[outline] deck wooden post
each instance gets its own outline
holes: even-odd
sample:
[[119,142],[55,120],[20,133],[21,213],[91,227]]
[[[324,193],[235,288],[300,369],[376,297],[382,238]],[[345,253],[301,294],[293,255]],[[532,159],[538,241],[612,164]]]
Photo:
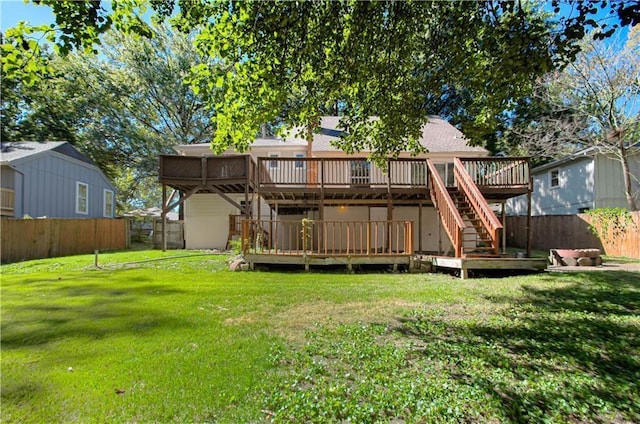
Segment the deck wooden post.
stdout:
[[246,219],[242,221],[241,240],[242,253],[244,254],[248,253],[249,247],[249,235],[250,231],[249,227],[250,221]]
[[163,206],[161,214],[162,224],[162,251],[165,252],[167,248],[166,226],[167,200],[167,192],[166,185],[162,183],[162,202]]
[[255,194],[257,198],[257,210],[256,208],[258,222],[261,218],[261,207],[260,188],[261,182],[262,184],[261,177],[261,161],[258,161],[257,166],[256,164],[257,174],[257,179],[255,182]]
[[325,198],[324,187],[324,171],[325,163],[323,158],[321,158],[319,163],[320,167],[320,192],[319,213],[319,217],[320,221],[324,221],[324,202]]
[[[531,236],[532,230],[531,226],[532,218],[531,220],[532,210],[532,192],[530,189],[527,194],[527,214],[526,235],[527,239],[526,240],[526,256],[530,259],[532,251],[531,240]],[[530,187],[532,187],[532,179],[531,181]]]
[[423,205],[422,200],[419,204],[418,226],[418,249],[421,253],[423,251],[422,248],[422,223]]
[[438,216],[437,222],[438,238],[438,255],[441,255],[442,253],[442,227],[441,220]]
[[502,227],[503,225],[502,234],[502,238],[503,254],[506,254],[506,205],[504,201],[502,203],[501,213]]
[[249,196],[250,174],[249,170],[251,163],[251,158],[248,154],[245,158],[245,172],[246,176],[245,185],[244,190],[245,188],[245,205],[244,212],[246,219],[252,219],[252,205],[250,205]]
[[393,219],[393,201],[391,191],[391,164],[389,160],[387,162],[387,230],[388,234],[387,239],[387,252],[391,254],[392,248],[392,229],[391,222]]

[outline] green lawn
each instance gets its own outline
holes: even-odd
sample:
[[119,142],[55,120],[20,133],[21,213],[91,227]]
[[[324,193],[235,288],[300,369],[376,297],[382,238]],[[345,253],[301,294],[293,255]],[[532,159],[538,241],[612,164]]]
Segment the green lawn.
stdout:
[[100,269],[95,269],[93,255],[33,261],[1,266],[2,336],[2,422],[251,422],[272,420],[281,422],[388,421],[428,422],[640,422],[640,273],[624,272],[547,273],[505,278],[460,280],[443,274],[228,272],[225,257],[184,252],[132,251],[99,255]]

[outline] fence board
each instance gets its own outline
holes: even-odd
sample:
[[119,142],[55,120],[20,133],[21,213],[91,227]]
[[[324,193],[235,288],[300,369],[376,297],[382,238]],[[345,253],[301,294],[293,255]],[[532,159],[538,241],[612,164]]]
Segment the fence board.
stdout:
[[[546,250],[556,248],[599,248],[608,255],[615,256],[621,256],[640,259],[640,211],[634,211],[632,215],[634,224],[630,226],[622,236],[614,236],[610,234],[605,240],[601,240],[590,231],[589,226],[591,218],[588,214],[566,215],[549,215],[532,217],[531,245],[534,250]],[[526,248],[526,216],[508,216],[506,225],[507,243],[510,247]]]
[[125,249],[129,247],[128,232],[128,221],[124,219],[106,219],[4,219],[0,220],[1,242],[1,255],[0,259],[2,263],[87,253],[91,253],[95,250],[114,250]]
[[[184,249],[184,221],[167,221],[166,226],[167,248],[170,249]],[[155,219],[153,225],[153,247],[156,249],[163,249],[162,236],[162,219]]]

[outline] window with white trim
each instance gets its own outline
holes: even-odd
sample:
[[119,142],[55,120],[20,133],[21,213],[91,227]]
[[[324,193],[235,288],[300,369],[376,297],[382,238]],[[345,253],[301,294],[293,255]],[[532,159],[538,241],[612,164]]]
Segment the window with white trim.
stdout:
[[558,169],[554,169],[549,172],[550,184],[551,189],[552,188],[561,186],[560,185],[559,174],[560,170]]
[[[296,169],[300,169],[304,167],[304,162],[301,160],[296,160],[295,163],[295,167]],[[295,156],[297,158],[303,158],[305,157],[304,153],[296,153]]]
[[[279,162],[276,160],[270,160],[269,163],[269,168],[273,169],[278,168],[278,166]],[[271,158],[276,158],[280,157],[280,153],[270,153],[267,155]]]
[[108,218],[112,218],[114,215],[114,192],[110,190],[105,189],[103,192],[103,203],[104,207],[103,216]]
[[89,190],[88,184],[77,181],[76,184],[76,201],[75,212],[79,214],[88,214],[88,199],[89,201],[88,192],[88,188]]

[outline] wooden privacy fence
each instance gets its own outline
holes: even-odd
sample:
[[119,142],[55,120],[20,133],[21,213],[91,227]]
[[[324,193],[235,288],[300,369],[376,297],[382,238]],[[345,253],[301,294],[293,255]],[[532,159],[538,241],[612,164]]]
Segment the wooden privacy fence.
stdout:
[[88,253],[92,253],[95,250],[114,250],[125,249],[129,247],[128,219],[110,219],[4,219],[0,220],[1,244],[1,263]]
[[[532,217],[531,245],[533,250],[544,250],[556,248],[601,248],[605,254],[613,256],[620,256],[640,259],[640,211],[631,212],[633,221],[622,234],[610,234],[601,241],[590,229],[591,218],[588,214],[566,215],[549,215]],[[526,244],[526,216],[508,216],[506,222],[507,244],[513,247],[524,248]]]

